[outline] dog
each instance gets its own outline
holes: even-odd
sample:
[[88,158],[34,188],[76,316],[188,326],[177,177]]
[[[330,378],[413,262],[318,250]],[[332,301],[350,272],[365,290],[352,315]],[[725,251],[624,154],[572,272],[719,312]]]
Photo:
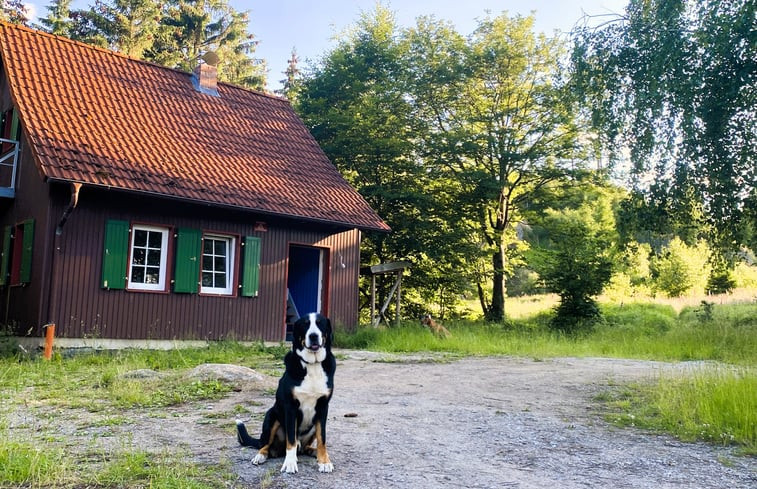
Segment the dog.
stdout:
[[[321,314],[312,313],[298,319],[293,326],[292,349],[284,357],[285,371],[279,381],[274,404],[265,414],[260,439],[252,438],[241,421],[237,420],[237,438],[241,445],[259,449],[251,463],[258,465],[264,463],[269,458],[285,457],[281,472],[298,473],[297,456],[301,454],[316,456],[319,472],[330,473],[334,468],[326,449],[326,427],[329,403],[332,396],[336,361],[331,349],[333,335],[330,320]],[[315,440],[316,447],[311,446]]]
[[425,314],[421,320],[421,324],[429,328],[432,332],[434,334],[439,337],[447,338],[451,336],[451,333],[442,325],[433,320],[430,314]]

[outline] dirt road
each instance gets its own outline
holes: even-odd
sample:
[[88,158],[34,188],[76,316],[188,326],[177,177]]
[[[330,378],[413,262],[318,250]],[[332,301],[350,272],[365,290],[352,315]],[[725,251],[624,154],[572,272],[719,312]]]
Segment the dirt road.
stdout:
[[[250,487],[293,488],[410,488],[417,489],[456,488],[657,488],[757,488],[757,460],[732,455],[728,449],[679,442],[670,437],[610,426],[594,410],[592,397],[612,383],[652,377],[662,369],[687,368],[654,362],[610,359],[550,359],[542,361],[513,358],[474,358],[439,362],[417,357],[393,357],[361,352],[343,352],[338,367],[328,426],[328,447],[336,471],[321,475],[313,458],[301,457],[298,475],[279,474],[281,459],[271,460],[259,467],[249,463],[255,452],[239,448],[230,433],[212,425],[190,427],[187,437],[189,451],[208,462],[222,455],[229,458],[242,483]],[[241,391],[208,409],[227,409],[232,403],[261,402],[254,409],[263,412],[271,403],[270,393],[264,396],[254,391]],[[251,420],[250,429],[259,430],[259,421]]]

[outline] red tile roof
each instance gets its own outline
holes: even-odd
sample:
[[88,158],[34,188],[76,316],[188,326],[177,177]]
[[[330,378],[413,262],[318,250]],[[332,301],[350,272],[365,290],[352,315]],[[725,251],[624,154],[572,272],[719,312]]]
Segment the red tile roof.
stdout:
[[197,92],[192,85],[192,75],[23,27],[0,22],[0,53],[16,108],[44,178],[154,194],[370,230],[390,229],[338,172],[285,99],[219,82],[218,97]]

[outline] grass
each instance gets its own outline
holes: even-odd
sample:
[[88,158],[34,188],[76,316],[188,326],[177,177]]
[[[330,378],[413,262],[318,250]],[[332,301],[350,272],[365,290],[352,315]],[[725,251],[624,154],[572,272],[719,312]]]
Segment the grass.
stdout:
[[654,382],[646,384],[634,384],[623,389],[620,394],[602,399],[613,412],[607,417],[610,421],[625,426],[633,426],[671,433],[685,441],[701,440],[722,445],[737,445],[743,455],[757,456],[757,377],[753,370],[711,367],[702,369],[688,375],[677,373],[664,373]]
[[[107,452],[73,446],[71,436],[63,436],[54,429],[57,417],[76,417],[88,427],[106,428],[126,423],[136,410],[140,416],[164,415],[164,407],[217,399],[227,394],[232,387],[217,380],[196,380],[186,376],[187,370],[204,363],[229,363],[248,366],[263,371],[278,371],[286,347],[267,348],[262,345],[246,347],[239,344],[222,342],[200,349],[160,351],[133,350],[82,353],[66,357],[56,354],[51,361],[17,355],[0,357],[0,487],[111,487],[200,488],[233,487],[228,463],[208,466],[191,463],[185,454],[172,452],[152,453],[136,448]],[[123,374],[140,369],[152,369],[160,375],[143,379],[131,378]],[[82,419],[76,412],[77,408],[93,413]]]
[[514,355],[540,358],[564,356],[596,356],[670,361],[711,360],[740,365],[757,365],[757,303],[749,304],[713,305],[712,318],[701,318],[697,308],[687,307],[678,315],[672,306],[648,304],[602,305],[604,321],[596,326],[592,332],[576,335],[567,335],[548,329],[550,312],[542,312],[526,318],[514,319],[505,324],[498,324],[470,321],[445,321],[445,325],[452,333],[452,337],[447,339],[437,338],[417,322],[402,323],[399,327],[383,328],[360,327],[355,333],[338,332],[334,341],[338,347],[394,352],[440,351],[466,355]]

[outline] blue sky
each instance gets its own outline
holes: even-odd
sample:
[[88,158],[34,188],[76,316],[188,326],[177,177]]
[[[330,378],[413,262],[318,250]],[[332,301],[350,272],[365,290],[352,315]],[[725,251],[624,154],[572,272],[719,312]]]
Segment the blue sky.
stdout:
[[[315,61],[335,45],[333,38],[356,22],[361,12],[373,10],[377,0],[230,0],[234,9],[250,12],[250,31],[260,40],[255,56],[267,60],[269,89],[278,89],[292,49],[296,48],[302,66],[306,66],[308,60]],[[506,10],[510,15],[535,13],[535,28],[549,34],[555,31],[569,31],[584,13],[595,15],[614,13],[622,13],[628,0],[393,0],[385,0],[381,3],[394,12],[400,26],[412,26],[419,15],[432,15],[453,22],[461,34],[468,35],[475,27],[477,18],[485,17],[487,10],[494,16]],[[34,0],[33,4],[38,16],[45,16],[49,0]],[[94,0],[73,0],[76,8],[92,4]]]

